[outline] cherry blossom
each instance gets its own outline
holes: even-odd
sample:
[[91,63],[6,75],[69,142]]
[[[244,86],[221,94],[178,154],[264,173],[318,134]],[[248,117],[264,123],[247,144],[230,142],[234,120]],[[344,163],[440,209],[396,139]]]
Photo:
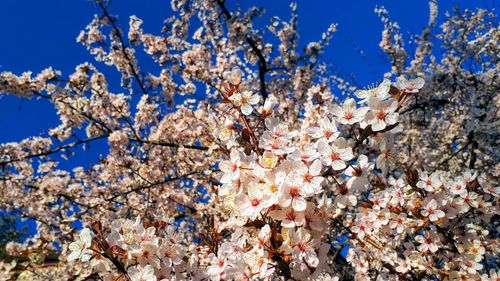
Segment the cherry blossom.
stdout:
[[132,267],[128,269],[128,274],[131,280],[132,281],[155,281],[158,279],[155,275],[154,270],[152,266],[148,264],[147,266],[141,267],[140,265]]
[[375,97],[370,97],[368,100],[370,111],[365,115],[365,120],[371,127],[373,131],[380,131],[386,128],[387,126],[395,124],[397,122],[398,114],[396,111],[397,107],[397,101],[391,99],[383,101]]
[[342,106],[337,105],[333,105],[331,110],[332,114],[336,117],[336,120],[342,124],[351,125],[361,121],[364,117],[368,109],[364,107],[360,108],[356,108],[356,101],[351,98],[345,100]]
[[360,155],[357,160],[355,164],[348,166],[344,173],[350,177],[347,182],[347,187],[354,191],[361,191],[365,190],[368,183],[368,175],[370,171],[374,168],[374,164],[368,162],[368,158],[364,155]]
[[231,160],[222,162],[220,164],[221,171],[225,172],[223,176],[220,181],[224,183],[235,180],[239,178],[240,172],[240,167],[241,163],[240,152],[233,150],[231,153]]
[[424,252],[429,251],[433,253],[436,252],[439,248],[439,244],[440,240],[438,235],[432,232],[427,232],[423,235],[416,235],[415,240],[421,244],[417,247],[420,252]]
[[428,192],[433,192],[437,190],[442,184],[439,174],[435,173],[434,173],[429,176],[421,172],[420,176],[420,180],[417,184],[417,187],[425,189]]
[[324,118],[319,120],[319,127],[310,127],[309,129],[309,133],[312,137],[327,140],[325,141],[329,143],[335,140],[339,135],[337,128],[335,124],[335,121],[332,121],[328,118]]
[[438,209],[438,205],[435,199],[431,199],[424,207],[421,212],[422,216],[428,217],[431,222],[434,222],[441,218],[442,218],[446,215],[445,214],[442,210]]
[[316,253],[314,249],[314,245],[315,241],[307,230],[303,228],[299,228],[297,231],[293,230],[289,230],[287,239],[284,244],[284,249],[286,253],[291,253],[293,257],[297,260],[304,260],[308,265],[312,267],[316,267],[319,261]]
[[248,195],[241,194],[235,199],[235,203],[236,203],[239,209],[241,215],[245,216],[254,217],[258,215],[263,209],[269,207],[273,203],[269,200],[269,196],[261,191],[255,184],[250,184],[248,190]]
[[79,236],[79,240],[71,243],[68,247],[72,252],[67,258],[67,261],[70,262],[78,258],[81,262],[88,262],[93,255],[93,251],[90,248],[92,242],[92,238],[91,234],[90,229],[86,228],[80,232]]
[[388,98],[389,97],[389,93],[390,85],[391,85],[390,80],[384,79],[384,80],[381,84],[376,87],[372,87],[365,90],[360,90],[355,93],[358,98],[363,99],[359,102],[364,103],[369,102],[370,97],[371,98],[377,98],[377,100],[381,100],[382,101]]
[[305,210],[307,205],[306,198],[313,195],[313,190],[305,190],[302,185],[298,182],[290,182],[292,183],[285,182],[282,186],[280,192],[280,196],[278,202],[281,207],[287,207],[291,206],[294,210],[300,212]]
[[301,184],[301,189],[303,189],[305,194],[321,193],[321,183],[325,180],[321,175],[322,166],[321,162],[318,158],[308,167],[301,161],[294,161],[293,165],[294,173],[294,177],[296,177]]
[[347,166],[347,161],[350,161],[354,156],[352,152],[352,149],[344,138],[337,138],[331,145],[321,140],[317,141],[318,152],[320,153],[322,162],[325,166],[331,166],[335,170],[344,170]]
[[[323,58],[337,25],[330,26],[317,42],[299,42],[298,5],[291,3],[291,17],[284,20],[267,14],[260,7],[234,7],[222,1],[172,1],[172,12],[159,33],[150,33],[136,15],[124,22],[112,13],[114,7],[109,1],[94,1],[99,12],[77,38],[96,60],[110,66],[121,78],[117,84],[99,64],[81,63],[70,74],[47,68],[39,74],[0,72],[0,93],[51,103],[59,118],[47,134],[0,144],[0,206],[36,223],[36,234],[21,242],[10,241],[5,248],[13,263],[0,261],[0,279],[47,280],[352,280],[476,280],[497,278],[498,239],[498,134],[497,15],[485,9],[458,11],[439,18],[436,1],[429,2],[429,25],[411,41],[415,51],[405,51],[406,35],[383,6],[375,9],[383,24],[380,46],[389,59],[388,70],[381,83],[364,89],[333,73]],[[96,160],[78,165],[83,150],[101,140],[110,145]],[[142,63],[145,56],[157,67]],[[441,31],[434,27],[442,17]]]
[[401,76],[397,78],[396,86],[400,89],[404,89],[406,92],[411,93],[417,93],[424,86],[425,82],[424,78],[418,77],[416,78],[411,80],[407,80],[404,76]]
[[249,115],[253,112],[253,107],[251,106],[258,104],[260,100],[260,98],[257,94],[253,94],[253,93],[249,91],[246,91],[241,93],[237,93],[230,97],[230,100],[234,102],[237,107],[238,105],[241,109],[241,112],[245,115]]

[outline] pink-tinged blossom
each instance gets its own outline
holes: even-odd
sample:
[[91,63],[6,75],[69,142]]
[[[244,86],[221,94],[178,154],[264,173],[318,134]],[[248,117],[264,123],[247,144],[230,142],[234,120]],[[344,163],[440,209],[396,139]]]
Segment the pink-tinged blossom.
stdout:
[[223,143],[226,143],[226,148],[229,149],[236,145],[236,139],[237,135],[236,131],[235,122],[232,117],[226,117],[223,124],[218,124],[216,128],[215,127],[214,135],[218,137]]
[[157,279],[156,275],[155,274],[154,269],[151,265],[147,264],[149,265],[143,266],[139,265],[130,267],[127,271],[128,276],[130,277],[131,281],[156,281]]
[[[272,279],[273,272],[275,274],[276,267],[275,262],[270,259],[257,254],[256,252],[249,252],[245,257],[246,263],[249,267],[249,271],[252,273],[250,277],[257,277],[263,280],[268,280]],[[249,279],[252,280],[252,278]]]
[[360,90],[355,93],[356,96],[361,99],[360,103],[364,103],[368,102],[370,98],[376,98],[380,100],[384,100],[388,98],[389,96],[389,92],[390,86],[391,84],[389,80],[385,79],[379,86],[366,89],[367,90]]
[[82,262],[85,262],[89,261],[93,254],[93,252],[90,248],[92,241],[91,232],[90,234],[90,229],[86,228],[79,233],[79,240],[71,243],[68,248],[72,253],[67,257],[67,261],[70,262],[74,260],[78,259]]
[[239,178],[240,174],[240,169],[241,161],[240,152],[236,150],[231,150],[230,160],[227,160],[220,163],[220,168],[223,173],[223,175],[220,181],[223,183],[227,183],[231,181],[233,181]]
[[361,155],[357,158],[356,164],[348,166],[345,172],[346,175],[350,177],[347,182],[347,187],[355,192],[358,191],[364,191],[367,187],[369,183],[368,178],[369,173],[374,167],[374,163],[369,163],[367,156]]
[[395,269],[397,272],[404,273],[408,272],[411,268],[411,263],[410,259],[406,258],[405,260],[401,260],[397,262],[398,266]]
[[398,234],[402,234],[406,227],[407,218],[406,214],[402,213],[398,215],[394,215],[389,224],[389,226],[391,229],[395,229]]
[[167,267],[171,267],[174,265],[178,265],[182,263],[182,258],[184,254],[180,246],[166,241],[168,241],[169,240],[164,240],[164,241],[160,246],[158,251],[160,259],[163,265]]
[[269,151],[265,151],[261,157],[260,156],[259,162],[260,166],[266,169],[271,169],[275,167],[278,162],[278,158],[276,155]]
[[290,141],[293,137],[297,135],[297,131],[291,131],[289,130],[289,126],[288,124],[284,122],[280,122],[279,119],[272,117],[265,119],[265,123],[267,130],[268,131],[264,132],[264,137],[268,136],[268,137],[286,140]]
[[277,220],[281,220],[281,225],[285,228],[291,228],[298,227],[304,225],[306,221],[305,218],[305,214],[304,212],[296,211],[292,208],[288,207],[290,208],[286,208],[274,210],[269,213],[270,216]]
[[322,166],[321,162],[318,158],[308,167],[301,161],[293,161],[293,177],[296,178],[305,194],[313,194],[320,193],[322,190],[321,185],[324,179],[321,175]]
[[[328,219],[328,214],[325,212],[327,211],[326,207],[320,208],[320,210],[315,209],[315,203],[311,202],[308,202],[308,206],[309,205],[306,209],[305,214],[306,221],[309,228],[315,231],[322,231],[326,228],[328,227],[327,221]],[[329,200],[326,200],[325,196],[322,196],[322,198],[317,200],[323,203],[321,204],[330,204],[331,206],[331,203],[325,203]]]
[[298,149],[294,151],[290,154],[288,155],[289,159],[296,161],[298,161],[311,162],[317,159],[320,155],[316,148],[314,144],[310,144],[300,149]]
[[371,125],[371,129],[375,132],[383,130],[388,126],[392,125],[397,123],[399,114],[396,112],[398,105],[398,101],[391,99],[383,101],[374,97],[368,99],[368,103],[370,110],[365,116],[365,120],[366,124]]
[[434,253],[438,251],[440,242],[439,237],[436,233],[430,231],[426,231],[424,235],[416,235],[415,240],[417,242],[421,244],[416,248],[422,253],[424,253],[428,251]]
[[379,229],[388,224],[389,222],[390,216],[390,212],[388,209],[384,209],[379,211],[376,210],[373,212],[375,215],[374,219],[372,220],[371,221],[374,229]]
[[160,267],[160,260],[158,257],[158,252],[159,248],[157,244],[157,243],[147,241],[140,244],[140,250],[136,252],[133,252],[132,255],[137,259],[138,263],[142,266],[144,266],[148,264],[152,265],[154,268],[159,269]]
[[272,96],[266,99],[263,106],[260,108],[259,112],[261,116],[266,117],[272,115],[274,109],[277,105]]
[[261,191],[258,186],[254,182],[248,186],[247,194],[241,194],[236,197],[235,203],[241,215],[253,218],[260,214],[261,211],[271,205],[271,203],[269,200],[269,196]]
[[438,173],[433,173],[429,176],[428,177],[425,173],[421,173],[420,175],[420,179],[417,183],[417,187],[421,188],[427,191],[428,192],[435,192],[442,184],[440,177]]
[[460,264],[462,269],[466,271],[471,274],[474,274],[479,271],[483,268],[483,265],[477,261],[476,261],[474,256],[472,255],[466,254],[463,258],[462,262]]
[[351,231],[356,234],[358,238],[362,239],[366,236],[369,236],[372,232],[372,226],[369,222],[363,221],[359,221],[351,227]]
[[320,158],[324,166],[331,166],[333,170],[344,170],[347,166],[347,161],[349,161],[354,157],[352,149],[344,138],[337,138],[332,144],[328,144],[325,140],[319,140],[317,143],[318,150],[321,156]]
[[251,281],[252,279],[252,273],[243,261],[238,261],[240,262],[233,263],[231,267],[227,269],[227,276],[223,279],[236,280],[247,281]]
[[140,216],[138,216],[135,221],[134,226],[136,233],[136,241],[140,244],[144,242],[148,242],[157,243],[158,239],[155,234],[156,231],[155,227],[152,226],[145,228],[143,224],[142,220]]
[[350,206],[356,206],[357,202],[357,198],[355,195],[351,194],[348,193],[348,191],[347,187],[342,187],[345,188],[345,191],[342,191],[341,194],[337,195],[335,198],[335,203],[339,208],[343,209]]
[[404,194],[404,190],[407,186],[407,185],[406,181],[402,178],[397,179],[397,180],[391,177],[388,182],[393,188],[390,191],[390,196],[389,205],[391,206],[404,205],[406,201],[406,195]]
[[307,205],[307,201],[306,199],[314,194],[313,190],[306,190],[300,182],[285,182],[281,187],[280,192],[280,196],[278,200],[279,205],[285,208],[290,206],[296,211],[300,212],[305,210]]
[[278,155],[284,155],[292,152],[296,149],[294,147],[289,145],[289,142],[283,139],[277,138],[263,138],[262,141],[261,147],[272,152],[273,154]]
[[380,169],[381,169],[383,175],[387,174],[389,170],[389,164],[391,163],[395,163],[396,161],[395,149],[394,144],[394,139],[392,138],[383,138],[380,144],[379,148],[380,152],[376,160],[376,167]]
[[448,189],[451,194],[455,195],[459,195],[466,194],[467,192],[466,185],[466,181],[461,177],[457,177],[456,179],[448,184]]
[[330,143],[334,141],[339,135],[339,133],[335,124],[335,121],[333,121],[326,117],[324,117],[318,121],[319,127],[310,127],[308,131],[309,135],[310,135],[315,138],[319,139],[324,140],[328,143]]
[[223,242],[221,246],[219,248],[219,255],[227,256],[231,260],[238,259],[242,259],[243,255],[245,252],[244,248],[246,244],[246,240],[244,236],[243,235],[243,229],[240,228],[231,234],[231,236],[230,240]]
[[342,106],[338,105],[333,105],[331,109],[331,113],[336,117],[336,120],[342,124],[348,125],[352,125],[363,120],[366,113],[367,113],[368,109],[367,107],[356,108],[356,103],[354,99],[350,98],[345,100]]
[[416,93],[421,89],[422,89],[425,83],[425,79],[418,77],[416,78],[411,80],[407,80],[405,77],[401,76],[397,78],[396,83],[396,87],[403,90],[408,93]]
[[270,228],[269,224],[267,224],[261,228],[257,236],[257,240],[254,247],[254,251],[257,251],[261,256],[265,252],[265,248],[268,243],[269,243],[270,235]]
[[424,217],[428,217],[431,222],[434,222],[441,218],[445,217],[445,213],[441,210],[438,207],[436,199],[432,199],[424,206],[421,212],[421,213]]
[[462,213],[468,212],[467,211],[471,208],[477,208],[479,207],[478,198],[478,194],[472,191],[470,192],[461,193],[459,197],[457,199],[456,197],[456,202],[460,209]]
[[293,258],[298,261],[304,260],[310,267],[317,267],[319,262],[315,248],[315,242],[309,231],[304,228],[300,228],[297,230],[289,230],[287,239],[284,243],[283,247],[286,254],[287,253],[292,254]]
[[486,252],[485,247],[484,248],[481,241],[476,239],[467,243],[467,247],[464,249],[466,250],[468,254],[473,256],[475,261],[478,262],[479,262],[483,259]]
[[250,115],[253,111],[253,106],[259,103],[260,99],[260,96],[249,91],[245,91],[241,93],[237,93],[231,96],[229,99],[234,102],[235,105],[240,107],[241,112],[245,115]]
[[378,211],[385,208],[387,206],[388,200],[385,196],[386,195],[372,195],[369,200],[372,202],[372,209]]
[[213,280],[217,281],[225,279],[226,273],[226,269],[227,269],[229,265],[227,259],[224,257],[218,257],[213,254],[209,255],[210,260],[210,264],[207,268],[206,273],[210,279],[211,280]]
[[476,170],[466,169],[462,175],[462,176],[467,183],[471,183],[476,179],[478,175],[478,171]]
[[263,133],[261,141],[259,143],[259,147],[270,151],[276,155],[282,155],[290,153],[294,151],[295,147],[291,146],[290,143],[293,137],[297,135],[297,131],[289,131],[287,123],[281,122],[276,118],[270,117],[266,119],[265,123],[267,130]]

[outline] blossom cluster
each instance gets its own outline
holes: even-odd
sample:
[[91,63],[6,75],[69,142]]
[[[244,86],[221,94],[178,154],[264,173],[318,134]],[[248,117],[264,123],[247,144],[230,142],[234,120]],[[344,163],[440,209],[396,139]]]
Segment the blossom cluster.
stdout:
[[[184,240],[172,225],[168,225],[164,220],[157,220],[151,225],[137,216],[136,220],[119,219],[112,222],[109,230],[104,230],[98,221],[93,225],[94,236],[88,227],[80,231],[79,240],[69,244],[68,248],[71,252],[67,259],[69,261],[78,260],[85,263],[90,261],[90,265],[96,272],[105,276],[105,280],[115,280],[122,273],[112,270],[113,266],[120,265],[120,269],[125,271],[130,281],[141,281],[172,280],[179,271],[181,263],[184,263],[186,245]],[[195,271],[189,274],[196,274]]]
[[[334,278],[335,274],[327,265],[332,241],[327,234],[335,227],[342,227],[355,245],[363,245],[363,252],[356,247],[349,248],[347,261],[353,265],[357,280],[369,279],[370,261],[374,256],[388,271],[383,274],[397,273],[403,277],[409,270],[422,270],[439,272],[434,256],[441,246],[451,242],[453,249],[443,262],[457,274],[470,278],[482,269],[481,260],[499,251],[498,247],[484,244],[489,232],[480,230],[480,226],[471,222],[460,228],[451,228],[456,222],[473,215],[487,222],[495,212],[493,202],[499,195],[499,188],[490,186],[478,177],[477,171],[469,170],[454,178],[448,173],[439,170],[427,175],[424,171],[409,171],[405,178],[390,178],[387,182],[380,179],[396,164],[394,138],[398,131],[398,111],[407,95],[417,94],[425,82],[420,78],[410,80],[400,77],[394,85],[387,79],[377,86],[356,92],[358,100],[348,99],[341,105],[332,105],[326,115],[297,129],[270,114],[263,121],[265,128],[258,140],[258,147],[249,153],[236,147],[232,148],[228,159],[220,163],[220,186],[217,192],[228,219],[220,222],[216,229],[219,234],[230,229],[233,233],[207,250],[209,256],[198,255],[196,268],[201,268],[201,272],[191,272],[185,264],[179,272],[185,277],[202,276],[211,280],[252,279],[271,280],[276,273],[284,274],[296,279]],[[123,229],[123,224],[112,223],[111,233],[106,240],[111,247],[117,246],[129,260],[122,261],[130,276],[149,276],[147,280],[160,280],[172,272],[170,254],[165,256],[154,239],[155,227],[144,229],[139,218],[130,230]],[[81,245],[91,246],[88,241],[69,246],[75,250],[70,256],[70,260],[79,254],[82,260],[89,259]],[[229,100],[234,108],[248,116],[252,112],[241,107],[252,105],[239,102],[231,96]],[[352,139],[345,135],[349,127],[359,128],[359,135]],[[358,148],[366,142],[372,149],[362,154]],[[404,258],[399,257],[393,248],[404,247]],[[169,267],[167,275],[161,267],[165,259]],[[129,242],[145,241],[138,246],[130,246]],[[218,135],[221,141],[229,141],[224,135]],[[455,234],[468,240],[454,240]],[[182,262],[181,256],[176,256],[177,265]],[[394,247],[383,248],[388,243]]]
[[[390,70],[377,84],[361,89],[338,75],[332,75],[322,57],[338,26],[332,24],[319,41],[299,45],[297,4],[290,5],[292,15],[288,21],[273,16],[262,28],[256,19],[264,16],[264,10],[254,7],[232,11],[223,0],[171,0],[172,16],[166,19],[160,34],[147,33],[139,17],[130,16],[128,32],[121,29],[119,18],[110,14],[110,1],[95,0],[95,7],[101,11],[76,39],[95,57],[121,74],[121,90],[97,66],[85,61],[65,78],[51,67],[34,77],[28,72],[18,76],[9,72],[0,72],[0,92],[23,98],[35,98],[52,103],[61,121],[41,136],[0,144],[0,206],[36,223],[36,235],[21,242],[9,242],[6,248],[9,260],[0,263],[0,279],[35,280],[354,280],[496,280],[498,276],[498,220],[499,188],[498,109],[499,105],[498,20],[493,11],[456,11],[441,26],[442,32],[432,37],[438,17],[437,1],[430,0],[429,25],[414,41],[418,46],[410,63],[400,27],[382,6],[375,9],[385,25],[380,46],[390,59]],[[94,163],[68,168],[89,145],[105,142],[105,151]],[[158,66],[150,73],[141,63],[144,55]],[[442,43],[439,61],[433,56],[434,37]]]

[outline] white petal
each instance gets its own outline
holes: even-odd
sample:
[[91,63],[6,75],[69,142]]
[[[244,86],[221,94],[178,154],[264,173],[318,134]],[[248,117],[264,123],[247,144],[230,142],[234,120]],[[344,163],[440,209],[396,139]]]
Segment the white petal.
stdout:
[[67,261],[70,262],[78,258],[80,253],[78,252],[73,252],[67,257]]
[[80,262],[87,262],[91,259],[93,254],[92,250],[84,250],[86,251],[82,252],[80,260],[82,261]]
[[368,91],[366,90],[358,90],[360,91],[356,91],[355,94],[358,98],[368,98],[370,95]]
[[346,168],[346,165],[344,161],[340,160],[335,160],[337,161],[333,161],[331,165],[333,170],[342,170]]
[[317,159],[317,160],[314,161],[309,168],[311,175],[316,176],[320,174],[322,167],[321,161]]
[[396,82],[396,86],[400,89],[404,89],[408,83],[408,82],[405,77],[401,76],[399,76],[398,78],[397,76]]
[[80,232],[80,240],[84,242],[85,244],[90,246],[90,245],[92,238],[90,230],[91,229],[85,228]]
[[413,82],[414,88],[419,89],[420,89],[424,86],[425,82],[424,78],[418,77],[417,78],[413,80]]
[[236,106],[240,106],[241,102],[241,94],[239,93],[237,93],[235,94],[230,97],[229,96],[229,100],[233,101],[233,102]]
[[294,210],[300,212],[305,210],[307,206],[307,201],[302,197],[295,197],[292,202],[292,206]]
[[308,249],[306,253],[305,260],[308,265],[314,268],[318,266],[319,262],[319,260],[314,250],[312,249]]
[[312,127],[308,128],[308,134],[312,136],[313,137],[318,138],[322,136],[322,133],[320,128],[318,127]]
[[319,124],[322,129],[327,129],[325,128],[329,129],[331,126],[332,125],[329,119],[327,118],[323,118],[318,121]]
[[259,103],[260,99],[260,96],[258,95],[254,95],[250,96],[250,97],[248,101],[248,103],[254,105],[258,103]]
[[248,115],[247,116],[251,114],[253,110],[252,106],[248,105],[249,104],[245,104],[243,105],[242,105],[240,109],[241,109],[241,111],[244,115]]
[[355,108],[356,107],[356,103],[354,99],[352,98],[347,99],[344,103],[343,106],[344,109],[348,109],[350,110]]
[[331,113],[336,116],[343,116],[343,111],[342,107],[341,107],[338,105],[333,105],[330,110]]
[[283,194],[279,199],[279,205],[282,207],[286,207],[290,206],[290,205],[292,201],[292,197],[287,194]]
[[68,247],[71,251],[75,252],[73,251],[81,251],[81,244],[78,240],[78,242],[72,242],[71,245],[70,243]]
[[[326,155],[330,153],[330,146],[324,139],[320,139],[316,144],[317,148],[319,153],[323,155]],[[337,142],[340,138],[336,140]]]
[[386,110],[390,112],[396,111],[396,110],[398,106],[398,102],[395,100],[391,100],[393,101],[388,101],[387,105]]
[[372,130],[375,132],[380,131],[384,129],[385,129],[386,125],[387,124],[383,121],[379,119],[373,119],[372,122]]

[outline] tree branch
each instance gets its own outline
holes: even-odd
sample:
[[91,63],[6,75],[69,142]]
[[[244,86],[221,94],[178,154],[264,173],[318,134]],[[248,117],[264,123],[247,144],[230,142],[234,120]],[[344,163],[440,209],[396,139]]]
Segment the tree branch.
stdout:
[[148,95],[148,94],[143,82],[136,71],[126,51],[124,40],[123,40],[121,31],[117,26],[115,22],[115,19],[108,13],[107,8],[103,3],[102,0],[96,0],[97,3],[102,10],[103,11],[103,15],[107,18],[111,24],[117,35],[117,37],[120,43],[121,50],[124,56],[128,63],[130,70],[131,71],[141,90],[143,95]]
[[[255,53],[259,60],[258,65],[259,72],[260,88],[260,92],[262,96],[264,101],[267,99],[268,95],[266,88],[266,84],[265,73],[269,70],[267,64],[266,60],[261,50],[258,48],[257,43],[254,39],[247,34],[245,37],[247,42],[251,48],[254,53]],[[229,22],[233,17],[231,13],[227,8],[223,0],[216,0],[217,3],[228,20]]]

